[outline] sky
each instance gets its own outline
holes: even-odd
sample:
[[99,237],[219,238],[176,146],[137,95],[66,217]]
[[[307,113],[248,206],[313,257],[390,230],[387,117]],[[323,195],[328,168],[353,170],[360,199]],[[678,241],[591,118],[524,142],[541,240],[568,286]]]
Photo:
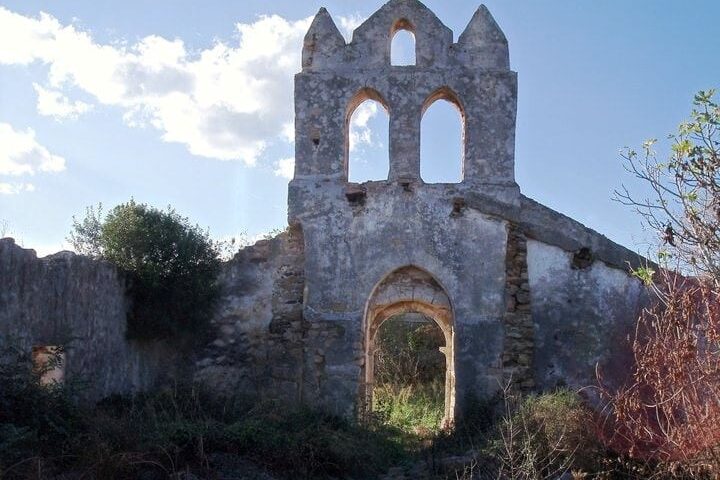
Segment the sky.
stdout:
[[[43,255],[69,247],[66,241],[73,215],[82,216],[86,206],[102,203],[106,209],[132,198],[161,208],[170,205],[218,238],[241,237],[252,239],[286,225],[287,185],[293,166],[293,75],[299,71],[302,39],[316,10],[325,5],[348,42],[353,29],[382,5],[382,1],[336,0],[311,1],[127,0],[119,3],[105,0],[0,0],[0,236],[7,235]],[[587,225],[631,249],[645,253],[650,238],[635,213],[611,199],[622,183],[639,192],[643,189],[624,171],[618,152],[622,146],[638,146],[647,138],[665,138],[688,114],[695,91],[720,86],[720,37],[717,33],[720,3],[713,0],[689,2],[658,0],[486,0],[486,4],[509,39],[511,68],[518,73],[519,91],[516,142],[516,179],[524,194]],[[421,167],[423,179],[453,179],[459,175],[459,118],[450,106],[437,102],[423,117]],[[350,175],[353,180],[384,178],[387,173],[387,116],[372,102],[361,105],[352,118]],[[453,31],[456,40],[480,3],[463,0],[428,0],[424,3]],[[393,49],[399,61],[407,58],[410,39]]]

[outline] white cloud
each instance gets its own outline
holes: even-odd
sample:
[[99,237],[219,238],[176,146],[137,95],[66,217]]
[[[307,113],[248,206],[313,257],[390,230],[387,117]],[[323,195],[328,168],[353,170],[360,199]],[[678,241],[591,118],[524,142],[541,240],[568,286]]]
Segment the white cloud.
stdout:
[[348,17],[339,17],[339,25],[341,33],[343,34],[347,42],[350,42],[352,39],[352,34],[355,29],[366,19],[358,14],[354,14]]
[[[254,23],[236,23],[237,39],[230,42],[218,41],[210,47],[199,51],[189,51],[181,39],[171,40],[152,34],[135,43],[102,44],[95,42],[90,34],[72,25],[64,25],[50,15],[42,13],[37,17],[25,17],[0,6],[0,64],[26,65],[37,61],[49,65],[47,87],[37,87],[39,112],[61,118],[72,118],[91,107],[83,102],[71,102],[66,95],[70,89],[78,89],[94,98],[97,103],[122,108],[124,121],[131,127],[149,127],[157,129],[164,141],[180,143],[195,155],[226,160],[240,160],[249,165],[255,164],[269,145],[277,141],[292,142],[293,75],[300,69],[301,44],[312,18],[290,21],[276,15],[259,17]],[[340,25],[346,30],[359,23],[358,17],[340,18]]]
[[15,195],[20,193],[24,191],[31,192],[35,190],[34,185],[29,183],[16,183],[0,182],[0,195]]
[[273,173],[278,176],[288,179],[292,179],[294,175],[295,159],[292,157],[289,158],[281,159],[276,162],[274,171]]
[[43,146],[38,143],[35,137],[35,132],[31,129],[23,130],[16,130],[9,124],[0,122],[0,195],[15,195],[24,192],[31,192],[35,190],[35,186],[31,183],[18,180],[9,181],[6,177],[13,177],[32,176],[38,173],[52,173],[61,171],[65,169],[65,158],[52,154]]
[[71,102],[61,91],[46,89],[36,83],[32,84],[38,96],[37,105],[38,113],[58,119],[74,119],[90,110],[92,106],[84,102],[79,101]]
[[17,130],[7,123],[0,123],[0,175],[9,176],[34,175],[39,172],[58,172],[65,169],[65,158],[52,154],[43,146],[38,143],[35,138],[35,133],[31,128],[25,131]]
[[369,146],[373,146],[373,139],[372,132],[369,126],[369,121],[377,114],[379,105],[376,101],[368,100],[357,107],[351,118],[349,133],[349,148],[351,152],[363,145]]

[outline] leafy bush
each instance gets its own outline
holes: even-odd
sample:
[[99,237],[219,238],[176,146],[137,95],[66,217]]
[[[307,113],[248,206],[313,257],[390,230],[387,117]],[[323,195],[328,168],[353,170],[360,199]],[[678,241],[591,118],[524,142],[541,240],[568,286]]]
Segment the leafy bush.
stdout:
[[217,279],[220,267],[219,253],[208,234],[169,207],[164,211],[132,201],[114,207],[103,219],[102,206],[87,209],[85,219],[73,221],[73,230],[68,239],[78,252],[106,259],[130,275],[130,292],[134,302],[128,318],[128,335],[132,338],[161,338],[184,332],[198,332],[208,319],[218,292]]
[[[71,389],[58,384],[42,385],[40,380],[45,370],[34,369],[30,353],[9,347],[0,352],[0,478],[4,478],[2,472],[9,467],[29,458],[39,456],[62,456],[67,453],[67,448],[72,434],[84,421],[71,399]],[[50,363],[54,366],[60,363],[60,355],[58,351]]]

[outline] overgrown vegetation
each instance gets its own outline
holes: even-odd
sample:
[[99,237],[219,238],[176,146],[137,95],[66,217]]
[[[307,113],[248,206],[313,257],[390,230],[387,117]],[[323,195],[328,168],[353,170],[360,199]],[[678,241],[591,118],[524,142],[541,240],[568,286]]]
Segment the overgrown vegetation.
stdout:
[[720,473],[720,295],[720,140],[720,107],[714,100],[715,90],[695,94],[690,119],[680,125],[676,134],[668,136],[671,142],[668,154],[657,154],[657,140],[648,140],[643,145],[641,154],[629,148],[622,154],[628,169],[649,192],[647,196],[637,196],[624,187],[616,196],[620,201],[634,208],[642,217],[645,225],[658,234],[657,256],[660,268],[644,267],[634,272],[653,292],[653,303],[640,314],[633,346],[634,362],[630,382],[618,389],[600,388],[607,402],[600,429],[605,444],[620,455],[652,466],[652,474],[659,478],[717,478]]
[[361,426],[350,421],[300,406],[280,406],[271,402],[256,402],[240,397],[220,399],[191,385],[179,386],[136,397],[111,397],[94,406],[80,406],[72,401],[73,387],[60,385],[42,386],[28,356],[9,350],[4,357],[0,374],[0,479],[52,478],[61,473],[67,478],[140,478],[157,479],[170,478],[182,472],[192,472],[201,478],[218,475],[254,472],[260,478],[334,478],[350,476],[370,478],[402,460],[406,454],[396,431],[379,425]]
[[602,458],[601,449],[593,434],[594,416],[576,393],[568,390],[560,390],[551,394],[533,395],[522,398],[506,393],[505,398],[505,414],[497,424],[495,437],[490,446],[490,453],[500,461],[500,473],[507,478],[518,479],[555,479],[567,472],[573,472],[586,474],[599,472]]
[[634,360],[631,381],[618,390],[602,389],[608,404],[600,431],[607,445],[617,451],[638,459],[664,465],[669,471],[714,476],[720,475],[720,295],[710,282],[699,279],[690,279],[662,270],[654,286],[657,302],[643,312],[638,322],[636,337],[633,346]]
[[389,319],[378,330],[375,341],[374,376],[373,403],[372,408],[378,418],[385,423],[421,437],[427,437],[438,432],[444,415],[445,389],[445,359],[439,348],[444,345],[445,340],[441,331],[434,321],[417,315],[410,314]]
[[444,397],[445,389],[444,382],[434,382],[416,385],[399,386],[388,384],[380,385],[374,388],[373,401],[373,410],[379,420],[391,426],[396,427],[406,432],[415,434],[421,437],[428,437],[439,431],[444,414]]
[[507,391],[495,401],[479,402],[452,431],[440,431],[420,441],[418,435],[374,421],[359,423],[300,406],[291,406],[239,397],[221,399],[192,385],[175,386],[135,397],[110,397],[91,407],[74,402],[75,385],[41,385],[41,371],[32,368],[29,356],[19,351],[5,351],[0,370],[0,479],[100,479],[235,478],[240,471],[247,479],[304,479],[379,478],[389,470],[401,472],[407,478],[448,479],[555,479],[565,474],[578,478],[711,478],[690,475],[670,477],[665,466],[623,460],[597,444],[593,415],[576,393],[566,390],[536,396],[518,397]]
[[133,307],[128,319],[128,335],[132,338],[161,338],[183,333],[198,333],[210,316],[218,291],[216,280],[220,269],[220,251],[207,232],[192,224],[173,209],[161,210],[131,200],[112,209],[107,215],[103,215],[102,206],[88,208],[83,220],[73,219],[73,229],[68,239],[78,252],[108,260],[127,273],[130,278],[130,290],[133,300]]

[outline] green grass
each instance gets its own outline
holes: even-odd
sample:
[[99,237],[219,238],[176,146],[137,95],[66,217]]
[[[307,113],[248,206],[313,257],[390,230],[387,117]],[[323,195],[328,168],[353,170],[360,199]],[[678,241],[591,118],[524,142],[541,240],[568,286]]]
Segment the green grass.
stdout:
[[390,426],[398,428],[405,432],[423,437],[428,437],[439,432],[444,414],[444,401],[445,389],[443,383],[437,381],[425,384],[401,386],[389,384],[375,386],[373,392],[373,410],[381,421]]

